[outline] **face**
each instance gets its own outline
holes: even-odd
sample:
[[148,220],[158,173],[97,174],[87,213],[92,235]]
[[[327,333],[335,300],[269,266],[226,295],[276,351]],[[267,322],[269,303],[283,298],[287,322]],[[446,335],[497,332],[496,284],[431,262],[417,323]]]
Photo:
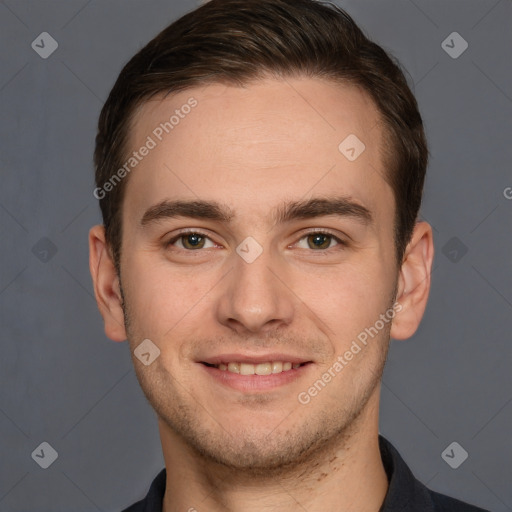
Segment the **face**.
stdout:
[[[130,143],[133,149],[156,143],[130,172],[122,212],[121,280],[127,336],[132,353],[144,339],[150,339],[161,353],[148,367],[133,356],[137,377],[165,430],[202,455],[234,468],[269,469],[291,464],[346,432],[378,393],[379,381],[387,351],[398,274],[393,237],[394,196],[384,177],[383,128],[373,102],[359,89],[312,79],[266,80],[240,88],[215,84],[144,103],[134,120]],[[167,133],[161,126],[175,111],[179,119]]]

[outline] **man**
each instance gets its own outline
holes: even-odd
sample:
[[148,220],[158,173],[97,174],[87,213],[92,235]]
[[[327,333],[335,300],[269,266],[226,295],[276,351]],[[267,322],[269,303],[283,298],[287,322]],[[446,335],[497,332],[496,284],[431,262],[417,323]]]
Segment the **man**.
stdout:
[[396,450],[377,432],[380,384],[390,338],[406,339],[416,331],[427,303],[433,254],[432,227],[417,220],[427,162],[427,147],[417,104],[399,68],[381,48],[367,39],[347,14],[333,6],[306,0],[213,0],[171,24],[126,64],[101,113],[95,153],[96,183],[104,224],[90,229],[90,269],[107,336],[116,341],[128,339],[138,380],[157,416],[166,467],[155,479],[146,498],[126,510],[133,512],[305,510],[312,511],[475,511],[480,509],[428,490],[414,478]]

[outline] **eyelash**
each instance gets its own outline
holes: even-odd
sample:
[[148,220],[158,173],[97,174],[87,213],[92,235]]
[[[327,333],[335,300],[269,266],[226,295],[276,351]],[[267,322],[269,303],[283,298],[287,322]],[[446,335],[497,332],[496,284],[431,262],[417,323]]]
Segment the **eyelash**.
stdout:
[[[348,243],[338,237],[332,233],[328,231],[322,230],[312,231],[303,234],[299,239],[299,241],[309,236],[317,234],[321,235],[325,235],[333,239],[337,242],[337,246],[325,249],[321,249],[315,250],[311,249],[311,251],[320,253],[324,253],[333,249],[338,246],[341,246],[342,248],[347,247]],[[190,230],[188,231],[183,231],[178,234],[168,241],[165,245],[167,247],[171,246],[177,241],[181,238],[191,234],[198,235],[203,238],[205,238],[215,243],[207,234],[202,232],[199,230]],[[179,248],[179,250],[192,253],[195,252],[201,252],[201,249],[194,250],[184,249]]]

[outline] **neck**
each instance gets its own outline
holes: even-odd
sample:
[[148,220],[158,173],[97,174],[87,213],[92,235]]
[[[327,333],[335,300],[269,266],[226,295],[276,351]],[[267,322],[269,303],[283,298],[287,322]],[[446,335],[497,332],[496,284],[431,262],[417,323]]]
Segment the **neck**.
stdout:
[[167,472],[166,489],[163,504],[163,512],[193,511],[226,512],[255,512],[279,510],[284,512],[300,510],[330,510],[342,512],[378,512],[386,495],[388,482],[381,458],[378,440],[378,399],[371,398],[357,422],[348,430],[341,433],[326,445],[296,464],[293,468],[282,469],[278,472],[262,474],[249,474],[220,465],[199,455],[160,420],[159,425]]

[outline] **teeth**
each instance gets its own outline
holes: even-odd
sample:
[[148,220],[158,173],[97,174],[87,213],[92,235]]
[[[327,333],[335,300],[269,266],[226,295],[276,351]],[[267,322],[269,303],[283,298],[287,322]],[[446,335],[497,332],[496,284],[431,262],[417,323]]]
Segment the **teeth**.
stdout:
[[231,362],[227,364],[222,363],[215,366],[222,371],[227,371],[244,375],[267,375],[280,373],[284,371],[289,371],[289,370],[298,368],[302,365],[299,363],[294,363],[288,362],[275,361],[271,362],[266,362],[257,364],[253,364],[240,362]]
[[240,364],[235,362],[230,362],[228,365],[227,370],[234,373],[240,373]]
[[255,374],[260,375],[268,375],[272,373],[272,364],[270,363],[262,363],[255,366]]
[[272,373],[281,373],[283,369],[283,363],[281,362],[273,362],[272,365]]
[[243,375],[254,375],[255,371],[255,366],[252,364],[241,363],[240,366],[240,374]]

